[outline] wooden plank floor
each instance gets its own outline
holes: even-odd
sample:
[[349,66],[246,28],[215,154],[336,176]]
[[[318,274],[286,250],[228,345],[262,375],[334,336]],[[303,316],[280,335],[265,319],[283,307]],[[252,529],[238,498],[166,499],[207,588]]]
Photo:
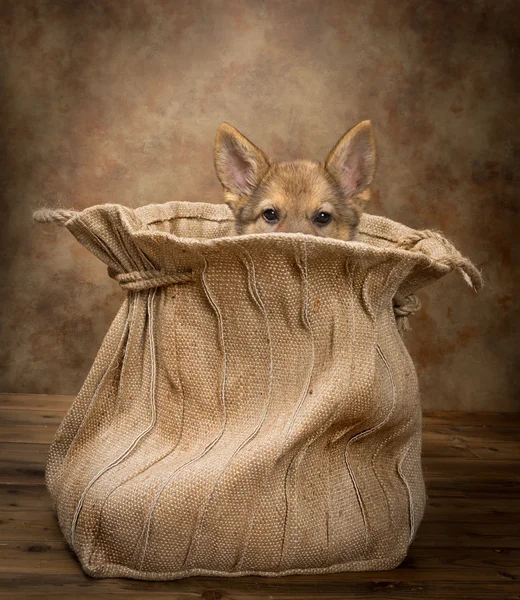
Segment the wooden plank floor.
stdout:
[[0,597],[14,600],[32,598],[72,599],[110,595],[117,598],[153,598],[218,600],[319,598],[323,600],[373,598],[492,599],[520,599],[520,415],[501,414],[431,413],[425,417],[423,461],[428,497],[425,517],[407,558],[399,568],[388,572],[353,573],[275,578],[249,577],[231,579],[198,577],[169,582],[144,582],[120,579],[94,580],[83,574],[74,556],[67,548],[58,528],[44,483],[44,470],[49,444],[73,398],[65,396],[53,396],[0,394]]

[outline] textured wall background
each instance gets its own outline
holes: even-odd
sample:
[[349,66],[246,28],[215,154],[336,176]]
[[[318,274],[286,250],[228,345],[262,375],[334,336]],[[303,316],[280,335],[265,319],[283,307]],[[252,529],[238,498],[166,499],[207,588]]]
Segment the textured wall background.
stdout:
[[515,362],[518,333],[518,206],[520,143],[519,127],[520,7],[514,0],[453,2],[401,0],[282,2],[136,0],[125,2],[3,0],[1,7],[0,47],[3,54],[1,108],[2,309],[1,390],[42,393],[77,393],[124,293],[106,275],[105,268],[60,227],[31,224],[31,209],[43,204],[81,209],[98,203],[117,202],[132,206],[175,200],[219,202],[222,194],[212,166],[212,146],[218,123],[229,121],[277,160],[304,157],[322,159],[344,131],[363,119],[372,118],[379,152],[374,201],[368,210],[414,227],[439,229],[482,268],[487,286],[478,297],[453,275],[421,293],[424,309],[412,319],[407,344],[417,365],[425,408],[518,410],[518,367]]

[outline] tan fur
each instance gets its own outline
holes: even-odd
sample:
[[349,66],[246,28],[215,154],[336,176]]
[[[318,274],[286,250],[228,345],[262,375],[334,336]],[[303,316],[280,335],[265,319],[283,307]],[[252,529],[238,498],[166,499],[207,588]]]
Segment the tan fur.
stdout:
[[[288,162],[271,163],[265,154],[244,136],[229,124],[223,123],[218,130],[215,145],[215,169],[224,189],[225,201],[235,214],[238,234],[276,232],[303,233],[335,238],[347,241],[355,238],[359,219],[370,196],[370,186],[375,170],[375,147],[370,121],[364,121],[346,133],[333,148],[324,163],[301,159]],[[332,216],[330,223],[321,226],[315,222],[316,215],[324,211]],[[275,223],[267,223],[263,215],[268,208],[274,210],[279,218]]]

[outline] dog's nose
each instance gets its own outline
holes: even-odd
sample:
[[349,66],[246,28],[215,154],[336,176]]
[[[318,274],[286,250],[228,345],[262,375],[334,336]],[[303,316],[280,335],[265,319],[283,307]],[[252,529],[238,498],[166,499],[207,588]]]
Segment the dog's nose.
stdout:
[[312,233],[312,229],[307,222],[292,221],[286,219],[277,227],[276,231],[282,233]]
[[291,229],[289,225],[285,220],[284,222],[280,223],[276,229],[277,232],[282,233],[286,233],[291,232]]

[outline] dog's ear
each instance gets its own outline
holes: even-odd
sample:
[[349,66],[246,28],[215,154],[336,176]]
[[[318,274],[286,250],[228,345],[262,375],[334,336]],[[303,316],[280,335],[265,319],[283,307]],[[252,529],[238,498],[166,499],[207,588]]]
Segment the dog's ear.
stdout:
[[226,201],[233,210],[238,205],[244,203],[258,185],[269,169],[269,163],[265,154],[237,130],[227,123],[221,123],[216,136],[214,160],[217,175],[226,193]]
[[350,197],[361,195],[359,200],[364,200],[362,192],[369,186],[373,179],[375,171],[376,161],[375,143],[370,121],[363,121],[351,129],[342,137],[331,151],[326,159],[325,166],[338,182],[346,195]]

